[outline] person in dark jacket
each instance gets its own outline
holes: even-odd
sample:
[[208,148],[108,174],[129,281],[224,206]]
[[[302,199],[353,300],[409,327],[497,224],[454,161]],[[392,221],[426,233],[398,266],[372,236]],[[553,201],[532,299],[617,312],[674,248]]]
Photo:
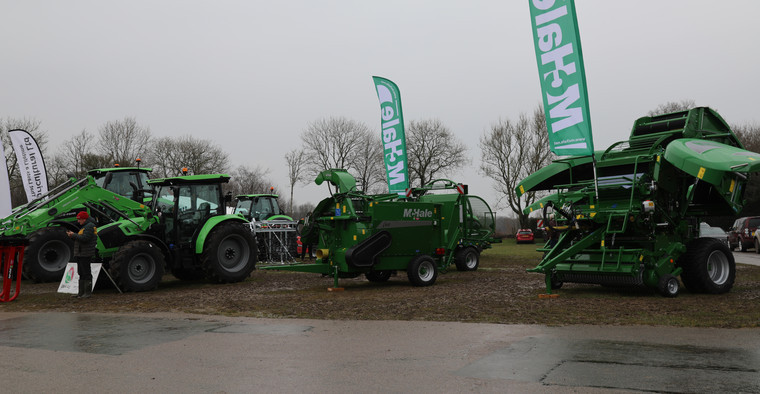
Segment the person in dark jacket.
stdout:
[[77,213],[77,221],[80,225],[80,229],[78,233],[67,231],[68,236],[74,239],[74,260],[76,261],[79,278],[77,298],[89,298],[92,293],[92,284],[93,278],[90,265],[90,261],[96,253],[97,230],[95,225],[95,221],[84,211]]

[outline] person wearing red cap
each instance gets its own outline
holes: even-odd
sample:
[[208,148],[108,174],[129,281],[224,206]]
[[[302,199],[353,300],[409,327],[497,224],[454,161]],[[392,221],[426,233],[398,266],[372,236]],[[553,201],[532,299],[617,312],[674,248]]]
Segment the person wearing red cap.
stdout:
[[77,214],[77,221],[81,227],[78,233],[67,231],[68,236],[74,239],[74,260],[76,261],[79,278],[77,298],[89,298],[92,293],[92,281],[93,279],[90,264],[91,259],[95,255],[96,251],[97,231],[94,220],[90,218],[87,212],[82,211]]

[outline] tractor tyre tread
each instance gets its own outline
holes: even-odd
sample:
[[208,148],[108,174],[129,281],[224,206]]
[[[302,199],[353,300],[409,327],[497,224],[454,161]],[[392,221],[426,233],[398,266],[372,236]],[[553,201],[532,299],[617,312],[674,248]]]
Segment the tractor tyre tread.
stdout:
[[[65,227],[44,227],[28,235],[29,244],[25,249],[24,260],[22,266],[22,273],[28,279],[36,283],[60,281],[63,275],[69,261],[73,261],[73,240],[67,236]],[[56,242],[61,250],[63,245],[68,246],[68,255],[59,255],[59,253],[54,254],[57,258],[56,262],[51,263],[45,262],[40,262],[40,257],[44,258],[45,250],[45,246],[52,242]],[[60,267],[53,267],[57,264]]]
[[208,279],[216,283],[231,283],[240,282],[248,278],[255,267],[257,259],[257,243],[254,234],[245,226],[238,222],[228,222],[220,224],[212,230],[206,240],[201,257],[201,263]]

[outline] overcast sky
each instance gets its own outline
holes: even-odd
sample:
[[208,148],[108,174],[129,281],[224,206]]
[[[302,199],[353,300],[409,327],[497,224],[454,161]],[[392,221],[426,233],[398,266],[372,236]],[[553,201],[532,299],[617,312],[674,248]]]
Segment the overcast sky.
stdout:
[[[2,1],[0,31],[2,42],[0,117],[29,117],[40,121],[50,136],[51,148],[85,129],[94,134],[103,123],[131,116],[158,137],[189,135],[214,141],[230,155],[231,164],[268,167],[282,194],[288,194],[285,153],[301,144],[299,136],[311,121],[338,115],[364,122],[379,133],[380,111],[371,76],[376,75],[392,79],[401,90],[405,121],[438,118],[468,145],[473,166],[446,177],[469,184],[471,193],[484,197],[493,207],[497,199],[490,182],[475,171],[480,162],[479,138],[497,119],[532,111],[541,99],[527,0],[405,1],[186,1],[53,1]],[[759,123],[760,47],[757,30],[760,1],[637,0],[633,1],[578,0],[576,5],[587,79],[595,147],[599,150],[627,137],[634,120],[663,103],[687,99],[717,109],[730,124]],[[316,202],[328,194],[326,186],[309,185],[296,188],[296,203]]]

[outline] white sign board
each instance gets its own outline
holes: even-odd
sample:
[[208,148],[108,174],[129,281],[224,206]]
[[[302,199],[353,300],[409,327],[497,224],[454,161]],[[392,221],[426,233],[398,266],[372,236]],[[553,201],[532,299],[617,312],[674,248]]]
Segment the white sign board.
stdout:
[[[63,293],[78,294],[79,276],[77,269],[77,263],[73,262],[69,262],[66,268],[60,284],[58,290],[59,293]],[[92,284],[93,290],[102,266],[102,263],[90,263],[93,279]]]

